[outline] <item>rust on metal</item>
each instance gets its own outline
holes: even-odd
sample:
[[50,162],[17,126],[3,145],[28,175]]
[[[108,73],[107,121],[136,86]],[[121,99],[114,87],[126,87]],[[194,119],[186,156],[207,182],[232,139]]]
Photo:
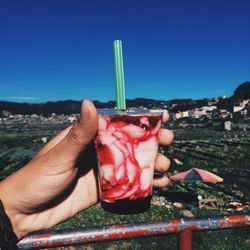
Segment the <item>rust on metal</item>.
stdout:
[[156,221],[140,222],[127,224],[107,225],[105,226],[89,227],[74,229],[51,231],[47,231],[34,233],[24,238],[17,244],[20,249],[32,249],[54,247],[97,242],[126,239],[151,236],[162,235],[173,233],[180,233],[188,229],[187,233],[181,234],[184,239],[183,242],[192,241],[192,231],[199,231],[225,229],[240,227],[250,227],[250,214],[245,214],[241,215],[232,215],[211,217],[193,218],[185,218]]
[[246,218],[244,216],[238,215],[233,215],[226,217],[221,220],[221,226],[224,227],[228,227],[229,225],[233,225],[235,227],[242,227],[242,225],[244,225],[246,221]]
[[168,226],[168,233],[174,232],[178,231],[179,226],[182,222],[182,220],[180,219],[173,219],[169,221]]

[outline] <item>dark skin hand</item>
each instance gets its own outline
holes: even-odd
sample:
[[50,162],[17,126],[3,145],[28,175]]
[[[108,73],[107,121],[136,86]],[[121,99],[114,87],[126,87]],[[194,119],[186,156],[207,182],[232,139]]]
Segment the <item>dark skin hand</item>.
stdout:
[[[97,203],[98,199],[98,191],[96,173],[96,160],[95,151],[93,147],[93,140],[97,131],[98,125],[98,116],[95,106],[89,101],[83,101],[81,109],[81,115],[78,122],[64,130],[54,138],[40,150],[30,162],[7,178],[0,183],[0,198],[4,206],[5,210],[11,221],[14,231],[19,239],[31,232],[49,228],[73,216],[77,213],[90,207]],[[166,172],[170,165],[170,161],[164,155],[159,153],[156,158],[155,163],[155,170],[162,173]],[[162,128],[159,133],[159,140],[161,145],[169,145],[173,139],[173,132]],[[164,187],[169,183],[169,179],[165,175],[154,180],[154,187]],[[168,117],[167,113],[163,114],[163,122],[167,121]]]

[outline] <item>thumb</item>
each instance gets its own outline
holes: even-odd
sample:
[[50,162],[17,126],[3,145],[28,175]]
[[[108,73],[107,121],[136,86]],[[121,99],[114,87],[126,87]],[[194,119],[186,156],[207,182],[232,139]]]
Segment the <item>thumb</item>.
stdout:
[[[98,116],[97,111],[94,105],[91,101],[86,100],[82,102],[80,115],[80,119],[72,126],[68,133],[53,149],[48,152],[52,154],[53,160],[60,164],[60,161],[64,165],[63,163],[74,162],[77,158],[82,150],[93,140],[98,128]],[[47,156],[48,158],[48,153]]]
[[78,154],[80,152],[93,140],[98,128],[98,116],[97,111],[94,105],[91,101],[85,100],[84,102],[83,100],[81,107],[80,118],[72,127],[62,142],[63,146],[64,146],[64,150],[66,149],[68,154],[69,152]]

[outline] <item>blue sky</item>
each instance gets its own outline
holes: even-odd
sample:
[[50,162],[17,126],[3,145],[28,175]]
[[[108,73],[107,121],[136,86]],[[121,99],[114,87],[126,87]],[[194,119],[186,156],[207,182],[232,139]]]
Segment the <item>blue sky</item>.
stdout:
[[112,42],[119,38],[123,43],[124,64],[126,91],[126,98],[142,97],[168,100],[176,98],[190,98],[194,99],[224,95],[230,96],[239,84],[250,80],[250,0],[206,0],[202,1],[160,0],[78,0],[24,0],[14,1],[0,1],[0,100],[35,102],[41,102],[71,99],[78,100],[85,99],[105,101],[115,99],[113,52]]

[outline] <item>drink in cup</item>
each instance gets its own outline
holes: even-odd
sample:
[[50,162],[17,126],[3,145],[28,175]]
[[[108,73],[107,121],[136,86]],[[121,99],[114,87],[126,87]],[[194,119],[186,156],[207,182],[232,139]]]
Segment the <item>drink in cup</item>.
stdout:
[[150,206],[152,194],[154,163],[158,149],[158,134],[161,124],[162,113],[150,113],[150,111],[144,110],[127,112],[114,110],[99,113],[99,124],[98,133],[96,139],[96,146],[99,165],[99,181],[101,205],[105,210],[120,214],[127,214],[138,213],[146,211]]

